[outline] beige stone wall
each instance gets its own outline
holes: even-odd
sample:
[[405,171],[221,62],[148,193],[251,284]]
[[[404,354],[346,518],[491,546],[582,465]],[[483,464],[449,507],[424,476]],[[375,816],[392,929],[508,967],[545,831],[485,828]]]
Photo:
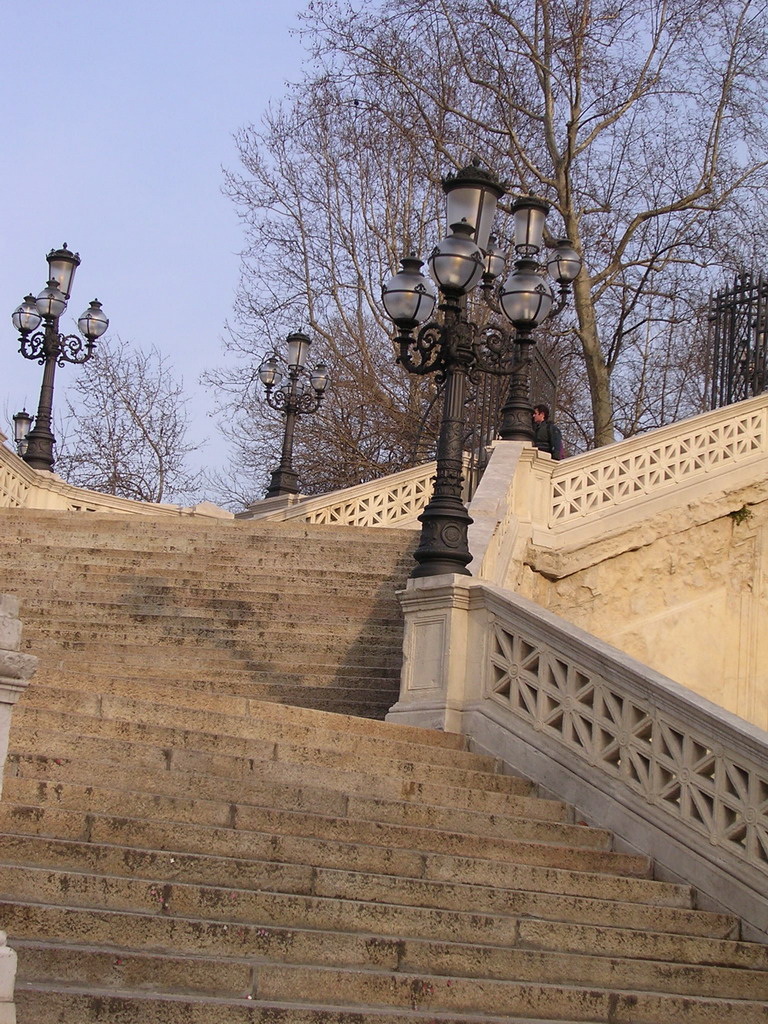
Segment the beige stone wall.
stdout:
[[628,654],[764,729],[768,728],[768,562],[768,500],[748,507],[748,517],[740,522],[728,513],[706,523],[685,526],[683,508],[679,532],[655,538],[651,543],[628,549],[554,581],[527,565],[521,574],[519,592],[612,644]]

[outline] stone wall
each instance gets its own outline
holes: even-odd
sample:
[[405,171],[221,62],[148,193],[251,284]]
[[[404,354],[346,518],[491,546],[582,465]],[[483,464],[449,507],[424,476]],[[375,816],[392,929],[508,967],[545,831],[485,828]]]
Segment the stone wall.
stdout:
[[682,516],[679,531],[601,561],[559,579],[548,578],[528,565],[521,574],[519,592],[710,700],[762,728],[768,730],[768,633],[760,626],[768,620],[768,502],[763,502],[699,525],[686,525]]
[[[0,792],[2,784],[2,771],[5,764],[13,706],[26,688],[37,667],[37,657],[21,653],[21,623],[19,619],[19,603],[16,597],[0,594]],[[0,1024],[15,1024],[14,986],[16,970],[16,952],[6,945],[6,934],[0,930]]]

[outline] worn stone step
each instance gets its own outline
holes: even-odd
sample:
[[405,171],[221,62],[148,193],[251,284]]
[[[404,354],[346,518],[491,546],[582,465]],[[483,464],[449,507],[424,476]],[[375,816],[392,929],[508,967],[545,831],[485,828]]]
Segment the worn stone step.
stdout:
[[[77,570],[84,570],[93,575],[114,573],[117,569],[142,578],[160,576],[164,579],[175,578],[197,580],[237,579],[244,583],[257,583],[265,579],[275,580],[275,566],[279,561],[281,578],[322,581],[326,572],[333,570],[337,583],[358,581],[379,585],[391,592],[405,583],[409,561],[398,559],[393,562],[367,546],[350,549],[341,545],[321,551],[313,549],[311,562],[305,545],[291,545],[284,548],[272,547],[266,556],[255,556],[239,549],[210,551],[200,558],[195,558],[194,553],[160,548],[156,550],[123,550],[108,541],[104,546],[51,548],[48,544],[37,547],[25,546],[22,553],[25,571],[50,569],[53,563],[62,574]],[[18,549],[0,547],[0,573],[20,560],[21,554]]]
[[353,931],[396,936],[406,936],[506,946],[515,944],[518,918],[508,915],[489,914],[270,892],[260,892],[175,883],[160,884],[113,876],[102,877],[71,872],[60,872],[14,865],[10,868],[0,867],[0,898],[67,906],[74,906],[152,913],[184,918],[191,917],[228,923],[230,927],[239,923],[333,931]]
[[[89,843],[6,833],[0,835],[0,862],[7,864],[25,862],[31,866],[137,877],[163,882],[176,881],[311,894],[319,877],[345,879],[350,873],[379,878],[382,886],[388,886],[385,875],[402,881],[461,884],[471,889],[489,890],[491,894],[507,890],[563,897],[571,896],[620,905],[641,904],[644,910],[692,910],[692,893],[689,887],[654,880],[539,867],[508,862],[500,864],[481,858],[473,860],[427,853],[416,863],[404,852],[400,856],[392,849],[389,861],[380,856],[369,858],[358,848],[351,848],[347,865],[339,858],[337,846],[327,850],[329,860],[300,861],[305,848],[298,844],[294,850],[284,848],[286,860],[240,859],[205,854],[118,847],[102,843]],[[464,871],[473,880],[465,881]]]
[[[357,867],[361,859],[374,871],[376,863],[388,865],[393,850],[418,850],[417,859],[433,853],[455,858],[455,864],[465,859],[503,858],[515,863],[570,870],[648,877],[651,867],[647,857],[582,847],[568,847],[532,841],[481,837],[398,826],[363,823],[357,832],[353,822],[244,808],[240,820],[231,822],[229,828],[190,822],[167,821],[165,817],[132,818],[112,813],[85,812],[52,804],[47,806],[14,804],[4,800],[0,805],[0,829],[5,832],[162,850],[270,859],[284,856],[277,849],[288,848],[287,859],[310,859],[325,856],[342,858],[336,862],[341,868]],[[302,831],[307,822],[322,832],[308,836]],[[420,875],[422,867],[397,872]],[[270,828],[270,821],[280,825],[280,832]]]
[[[12,727],[9,749],[11,753],[30,754],[45,750],[51,758],[84,758],[152,769],[190,771],[231,778],[249,778],[262,761],[282,762],[361,772],[365,774],[376,773],[410,781],[464,786],[498,792],[519,792],[521,783],[513,777],[494,773],[474,767],[472,761],[440,764],[434,761],[396,760],[348,751],[281,742],[272,739],[250,740],[148,726],[135,725],[128,730],[134,738],[113,742],[120,733],[120,727],[130,723],[110,723],[115,727],[111,734],[94,735],[52,731],[44,724],[51,721],[51,714],[40,713],[40,727],[34,728],[19,722]],[[409,751],[412,759],[417,751]]]
[[[104,586],[99,586],[98,599],[94,599],[93,580],[77,588],[70,583],[63,592],[67,597],[52,596],[50,587],[45,587],[45,599],[39,598],[25,588],[25,603],[24,618],[25,629],[35,629],[55,615],[58,620],[76,623],[87,623],[92,626],[127,622],[164,623],[170,615],[176,615],[192,623],[211,621],[230,624],[235,628],[263,623],[279,622],[284,630],[306,627],[316,629],[332,615],[351,628],[361,624],[343,620],[343,616],[355,615],[358,619],[364,617],[366,627],[393,627],[402,623],[399,609],[395,602],[384,604],[378,597],[361,594],[332,596],[324,590],[324,603],[319,607],[316,593],[304,595],[288,594],[280,601],[261,596],[260,600],[227,599],[216,596],[201,596],[174,588],[167,588],[171,593],[154,594],[150,592],[125,594],[123,587],[112,595],[104,594]],[[14,581],[17,593],[20,586]]]
[[[292,864],[285,872],[285,884],[279,865],[259,863],[250,870],[246,867],[235,877],[222,877],[222,866],[218,864],[219,876],[217,880],[211,863],[209,876],[192,878],[189,873],[179,880],[181,857],[148,859],[131,858],[129,863],[114,856],[109,860],[114,869],[108,876],[138,878],[164,887],[174,881],[197,885],[226,886],[228,891],[246,889],[313,896],[353,902],[359,901],[409,907],[534,917],[541,919],[619,927],[630,926],[636,930],[672,932],[682,935],[733,938],[738,924],[730,915],[599,898],[599,891],[585,896],[475,885],[465,883],[407,878],[402,876],[317,867],[307,879]],[[53,864],[61,878],[80,877],[88,873],[89,858],[74,857],[83,848],[77,845],[70,851],[66,846],[58,848],[74,865]],[[17,839],[14,847],[9,838],[0,847],[6,868],[16,865],[38,866],[24,861],[24,845]],[[38,842],[36,847],[42,854],[56,850],[55,846]],[[201,875],[206,862],[198,858],[192,862]],[[106,857],[102,857],[101,874],[106,865]],[[17,857],[10,857],[15,848]]]
[[614,1024],[652,1024],[682,1020],[689,1024],[764,1024],[768,1016],[768,1006],[762,1001],[708,998],[637,991],[619,992],[562,985],[498,981],[484,978],[481,986],[475,979],[454,978],[374,971],[352,971],[324,967],[310,968],[285,965],[267,965],[258,968],[257,989],[259,998],[315,1002],[318,992],[333,992],[335,999],[371,1006],[397,1006],[401,1008],[462,1012],[498,1012],[537,1019],[548,1016]]
[[[364,708],[380,708],[385,714],[396,701],[399,689],[396,678],[371,677],[363,680],[361,685],[352,685],[352,679],[316,673],[311,675],[291,674],[276,679],[273,674],[263,672],[254,678],[251,672],[210,673],[201,677],[191,674],[185,679],[177,679],[159,670],[154,674],[147,672],[141,683],[149,682],[164,691],[176,689],[179,693],[182,707],[188,693],[195,693],[201,697],[221,693],[304,710],[367,719]],[[82,692],[81,687],[92,686],[94,690],[99,691],[99,676],[73,669],[66,672],[46,667],[43,659],[35,679],[35,684],[50,682],[58,687],[72,682],[73,692]],[[111,676],[102,681],[101,690],[128,697],[138,690],[134,689],[135,676]]]
[[[187,626],[177,621],[170,630],[154,630],[141,627],[121,629],[95,629],[85,626],[78,628],[53,625],[40,628],[36,634],[24,635],[23,649],[58,646],[106,658],[125,650],[138,652],[148,661],[169,649],[176,651],[183,646],[187,658],[195,658],[200,652],[207,661],[245,658],[260,664],[284,663],[294,657],[298,663],[310,664],[315,657],[322,663],[330,663],[339,657],[364,667],[402,660],[401,636],[388,631],[335,631],[332,626],[321,636],[282,634],[280,630],[241,636],[223,628]],[[286,659],[286,651],[291,651],[291,658]]]
[[[170,954],[112,945],[108,949],[64,941],[27,939],[11,936],[19,957],[18,981],[78,983],[86,976],[92,986],[164,992],[193,992],[239,998],[257,995],[253,967],[267,961],[290,963],[307,962],[316,966],[373,968],[392,972],[454,977],[577,985],[602,986],[612,991],[642,990],[723,998],[760,1000],[768,998],[768,972],[760,970],[658,963],[644,960],[467,945],[410,939],[401,941],[344,933],[297,932],[288,943],[285,933],[274,929],[256,929],[251,926],[245,934],[257,944],[245,946],[243,933],[234,936],[226,955]],[[157,932],[154,919],[137,918],[133,925]],[[194,922],[180,922],[179,928],[193,929]],[[66,924],[72,929],[71,915]]]
[[[375,722],[356,717],[291,706],[281,706],[240,695],[218,692],[196,692],[180,686],[159,687],[156,681],[131,678],[132,692],[124,695],[116,688],[120,680],[114,677],[103,680],[105,688],[96,693],[89,688],[79,689],[74,685],[64,689],[41,685],[35,676],[34,684],[24,693],[23,703],[53,711],[71,711],[73,698],[77,700],[81,713],[101,715],[105,696],[114,695],[145,707],[155,704],[170,705],[177,709],[189,708],[201,711],[259,719],[278,725],[295,726],[316,736],[318,730],[338,732],[350,736],[374,737],[382,740],[433,746],[462,751],[467,750],[467,738],[461,734],[401,724]],[[70,682],[77,683],[77,677]]]
[[[768,981],[764,951],[759,945],[722,939],[637,932],[627,929],[588,929],[582,948],[564,952],[550,945],[527,947],[527,939],[536,931],[529,922],[523,922],[524,937],[511,945],[493,944],[470,946],[455,937],[445,941],[434,936],[408,936],[356,931],[354,915],[348,914],[347,926],[333,932],[304,923],[291,928],[260,921],[241,921],[225,915],[200,917],[164,913],[118,910],[2,900],[0,904],[11,940],[48,941],[58,935],[85,945],[142,952],[194,954],[217,957],[249,955],[254,962],[373,967],[394,971],[423,971],[430,974],[471,976],[516,980],[572,980],[575,984],[592,976],[595,982],[631,987],[643,976],[664,991],[684,991],[702,981],[713,991],[741,993],[751,998],[764,998]],[[569,924],[552,924],[567,935]]]
[[126,698],[103,697],[99,715],[85,713],[76,707],[69,711],[55,711],[19,703],[13,730],[72,734],[79,738],[87,736],[105,737],[150,743],[178,749],[224,752],[241,756],[260,756],[252,750],[266,742],[352,754],[375,759],[443,766],[475,772],[496,772],[499,763],[493,757],[431,744],[365,735],[360,731],[354,734],[266,719],[222,714],[190,708],[180,709],[160,704],[153,706]]
[[92,682],[104,678],[106,688],[112,679],[120,686],[122,680],[158,680],[163,685],[208,692],[221,692],[260,699],[259,688],[265,693],[273,693],[276,687],[295,686],[306,680],[317,688],[338,685],[351,690],[375,690],[377,685],[389,687],[400,678],[400,666],[392,664],[382,664],[369,667],[341,664],[293,663],[290,670],[279,663],[267,667],[246,657],[241,660],[224,654],[217,658],[209,658],[207,651],[198,657],[186,659],[180,656],[183,652],[159,652],[150,664],[144,663],[143,653],[126,648],[105,656],[89,656],[88,651],[68,651],[54,647],[50,649],[35,646],[41,663],[32,685],[42,682],[46,685],[88,684],[88,689],[94,688]]
[[[496,851],[497,844],[511,841],[548,844],[575,850],[608,852],[612,835],[603,830],[555,822],[476,815],[466,812],[463,818],[457,812],[455,823],[450,823],[450,815],[437,808],[431,816],[421,808],[414,808],[415,823],[409,820],[410,805],[402,802],[400,820],[389,821],[385,815],[368,817],[376,809],[364,798],[348,798],[344,794],[317,790],[312,794],[296,793],[295,802],[307,802],[313,794],[317,800],[312,811],[297,807],[284,809],[276,803],[266,806],[241,802],[178,797],[77,784],[11,777],[4,787],[4,801],[29,806],[54,807],[81,811],[86,814],[115,814],[118,810],[126,816],[152,820],[158,817],[171,822],[315,836],[344,841],[358,841],[381,845],[414,845],[418,848],[444,850],[449,845],[452,850],[477,856],[484,843],[488,852]],[[458,832],[460,822],[471,827]]]
[[139,769],[189,772],[231,779],[251,780],[266,762],[289,765],[315,766],[319,769],[367,774],[378,769],[380,774],[414,787],[423,783],[480,789],[495,793],[524,793],[530,789],[530,785],[510,776],[410,761],[395,762],[347,753],[272,742],[244,744],[246,752],[242,755],[214,750],[206,751],[192,747],[174,749],[147,742],[116,742],[106,737],[84,736],[74,740],[72,735],[26,729],[19,724],[12,729],[10,753],[37,757],[37,751],[43,750],[54,760],[86,759]]
[[[403,1024],[411,1021],[424,1024],[530,1024],[530,1019],[514,1019],[506,1015],[435,1013],[430,1011],[369,1009],[358,1006],[346,1007],[268,1002],[261,1000],[239,1001],[200,997],[194,1001],[183,996],[120,992],[112,989],[90,990],[72,987],[60,991],[54,986],[28,983],[16,994],[19,1011],[37,1024],[60,1024],[64,1021],[82,1024],[153,1024],[276,1024],[372,1024]],[[538,1020],[535,1024],[578,1024],[571,1021]]]
[[[350,795],[346,790],[322,785],[322,775],[312,785],[304,781],[298,784],[258,777],[249,786],[217,779],[203,791],[189,772],[182,779],[185,785],[169,792],[162,784],[169,773],[137,773],[131,770],[129,778],[116,776],[110,779],[93,774],[82,781],[29,774],[10,775],[6,780],[5,799],[24,804],[77,806],[89,812],[110,812],[122,798],[125,811],[145,818],[144,808],[149,800],[154,807],[165,807],[170,819],[212,824],[225,824],[233,820],[241,820],[247,808],[260,807],[275,812],[301,812],[397,826],[457,832],[468,835],[520,839],[604,849],[610,840],[607,834],[545,817],[547,807],[540,811],[535,801],[513,800],[503,813],[487,813],[392,798]],[[89,790],[87,803],[83,793]],[[99,778],[98,787],[92,781]]]
[[[175,882],[167,883],[117,876],[105,876],[13,865],[0,865],[0,899],[5,903],[37,904],[71,909],[124,912],[122,919],[110,918],[111,924],[122,928],[120,942],[131,948],[130,929],[136,926],[130,915],[159,915],[163,918],[218,922],[225,933],[240,926],[336,932],[383,936],[393,940],[408,938],[452,943],[490,945],[507,949],[527,946],[522,936],[546,925],[551,942],[536,947],[565,955],[566,951],[554,939],[562,932],[567,942],[568,929],[578,928],[585,944],[573,953],[598,957],[622,957],[645,960],[659,960],[658,951],[668,952],[673,941],[676,951],[663,959],[675,964],[707,962],[700,956],[721,956],[718,966],[741,964],[745,959],[762,962],[761,994],[767,995],[765,957],[751,957],[748,944],[729,941],[729,937],[636,929],[631,926],[574,925],[567,921],[532,918],[526,907],[535,904],[537,894],[520,894],[520,911],[511,906],[508,913],[489,912],[481,908],[465,909],[387,903],[385,897],[378,900],[352,899],[264,890],[258,891]],[[17,929],[11,915],[7,930],[12,936]],[[303,948],[299,953],[303,964],[309,957]],[[337,957],[329,962],[339,964],[341,954]]]
[[177,770],[153,771],[132,767],[129,780],[122,762],[97,761],[80,757],[52,758],[45,755],[12,753],[6,762],[5,777],[60,783],[92,784],[96,778],[101,786],[118,789],[128,786],[141,792],[228,802],[258,803],[286,807],[317,807],[320,796],[332,791],[343,796],[343,807],[362,817],[374,815],[387,820],[404,820],[406,814],[399,805],[407,804],[408,813],[425,821],[435,807],[451,815],[450,824],[460,831],[464,814],[470,822],[479,814],[562,822],[571,820],[572,811],[561,802],[528,796],[418,782],[361,772],[347,772],[310,765],[263,762],[244,779],[230,779]]

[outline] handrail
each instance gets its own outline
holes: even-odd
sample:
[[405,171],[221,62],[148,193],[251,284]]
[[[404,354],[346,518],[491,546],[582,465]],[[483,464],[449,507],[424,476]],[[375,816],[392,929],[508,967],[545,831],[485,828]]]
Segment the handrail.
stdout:
[[626,844],[656,858],[662,870],[696,885],[711,902],[742,916],[756,935],[768,936],[768,733],[731,714],[521,596],[475,580],[457,576],[411,581],[400,598],[406,618],[405,663],[400,699],[387,717],[392,721],[435,726],[441,724],[472,736],[474,746],[503,759],[512,769],[537,780],[547,790],[577,806],[580,817],[613,829]]

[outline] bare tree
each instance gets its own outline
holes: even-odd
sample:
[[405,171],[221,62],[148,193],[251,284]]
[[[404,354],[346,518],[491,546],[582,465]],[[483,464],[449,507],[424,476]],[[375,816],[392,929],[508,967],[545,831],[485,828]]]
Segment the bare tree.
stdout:
[[[307,323],[326,343],[341,380],[377,379],[382,400],[420,414],[430,400],[422,385],[382,369],[381,357],[391,358],[378,305],[379,285],[405,250],[424,253],[443,232],[439,178],[477,154],[509,178],[514,191],[538,193],[551,201],[586,264],[574,286],[576,352],[566,330],[560,333],[572,373],[582,367],[570,415],[584,445],[608,443],[621,435],[694,410],[698,386],[685,359],[698,294],[707,292],[713,273],[744,258],[760,234],[762,210],[757,198],[766,181],[766,77],[768,49],[765,7],[746,0],[558,0],[399,0],[357,6],[337,0],[314,0],[304,19],[314,69],[283,106],[268,112],[260,128],[245,128],[238,139],[245,173],[228,177],[228,186],[244,220],[248,242],[234,350],[252,360],[254,336],[262,339]],[[511,234],[507,208],[500,213],[501,235],[509,242]]]
[[147,351],[126,348],[118,338],[100,345],[94,357],[84,365],[69,393],[68,409],[57,448],[57,471],[73,484],[130,499],[153,502],[193,500],[201,474],[190,472],[186,457],[200,447],[187,439],[189,421],[182,380],[176,379],[166,358],[154,347]]

